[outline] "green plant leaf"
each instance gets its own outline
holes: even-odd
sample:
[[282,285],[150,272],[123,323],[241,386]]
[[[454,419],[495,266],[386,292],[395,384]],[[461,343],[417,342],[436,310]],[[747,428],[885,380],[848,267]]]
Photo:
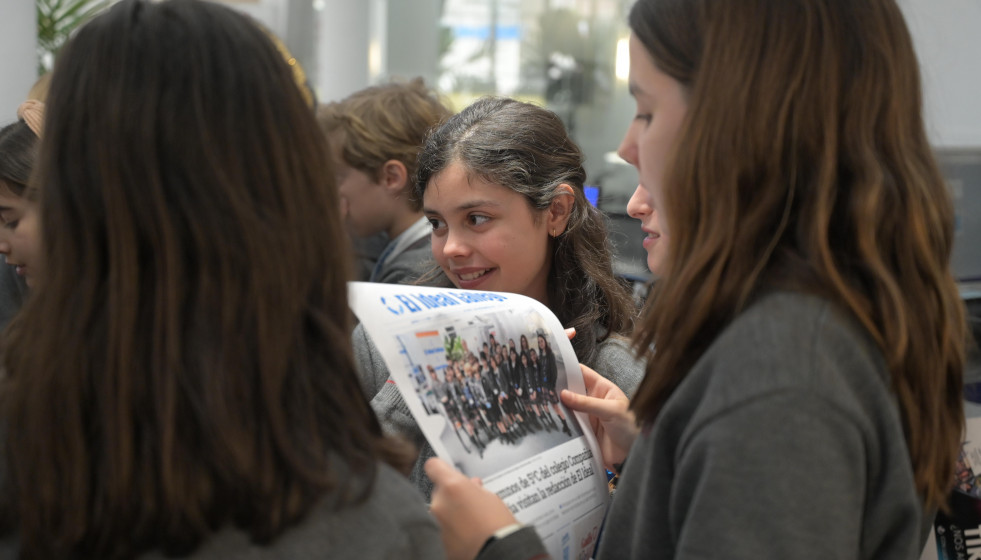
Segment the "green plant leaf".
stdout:
[[35,0],[37,16],[38,58],[39,75],[47,70],[45,60],[50,57],[54,57],[75,30],[96,15],[110,6],[114,0]]

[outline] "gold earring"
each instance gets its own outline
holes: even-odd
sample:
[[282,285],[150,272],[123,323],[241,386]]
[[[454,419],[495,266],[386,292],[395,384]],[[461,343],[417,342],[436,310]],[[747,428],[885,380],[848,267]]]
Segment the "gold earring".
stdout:
[[552,236],[553,238],[557,237],[556,231],[554,228],[552,231]]

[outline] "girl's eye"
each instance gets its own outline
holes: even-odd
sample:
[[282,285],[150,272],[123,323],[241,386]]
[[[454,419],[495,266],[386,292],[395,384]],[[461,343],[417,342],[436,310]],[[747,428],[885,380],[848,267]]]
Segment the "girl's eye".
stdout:
[[434,232],[441,231],[439,230],[445,229],[446,225],[441,219],[433,217],[429,217],[428,220]]
[[12,221],[7,221],[3,222],[3,227],[6,229],[11,230],[15,230],[19,224],[19,220],[10,220]]
[[652,114],[648,113],[639,113],[635,116],[635,120],[641,121],[649,125],[652,120]]
[[469,222],[470,220],[471,225],[478,226],[482,225],[488,222],[491,218],[487,216],[479,215],[476,214],[468,216]]

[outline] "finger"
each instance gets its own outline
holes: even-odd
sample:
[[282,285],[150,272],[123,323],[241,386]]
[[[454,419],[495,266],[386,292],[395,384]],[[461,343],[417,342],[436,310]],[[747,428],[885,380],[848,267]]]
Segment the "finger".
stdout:
[[436,457],[428,459],[424,465],[424,469],[427,475],[435,485],[439,486],[449,484],[457,480],[466,479],[465,475],[443,460]]
[[593,369],[580,363],[580,367],[587,390],[588,394],[592,392],[593,387],[602,382],[605,378]]
[[570,340],[574,338],[576,334],[576,329],[572,327],[564,329],[567,336]]
[[565,389],[560,393],[560,398],[567,407],[577,411],[586,413],[602,420],[610,419],[623,414],[624,408],[624,402],[619,400],[615,400],[596,398],[583,395]]
[[580,368],[583,376],[584,385],[586,389],[586,394],[594,397],[603,398],[610,398],[621,397],[626,400],[626,395],[611,381],[587,366],[580,364]]

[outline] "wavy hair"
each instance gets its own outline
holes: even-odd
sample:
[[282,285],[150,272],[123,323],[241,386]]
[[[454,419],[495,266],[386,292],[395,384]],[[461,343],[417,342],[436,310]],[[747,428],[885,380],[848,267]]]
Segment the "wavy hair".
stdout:
[[384,438],[357,381],[350,348],[346,284],[350,273],[325,139],[288,66],[265,32],[244,15],[211,2],[125,0],[84,26],[62,51],[53,77],[38,170],[45,273],[3,345],[6,375],[0,393],[5,430],[3,503],[8,530],[18,530],[23,557],[127,558],[152,548],[183,555],[224,524],[238,526],[260,544],[272,540],[331,494],[330,507],[341,508],[360,502],[370,490],[379,458],[405,467],[411,460],[397,442]]
[[901,12],[893,0],[639,0],[630,12],[630,27],[661,69],[687,88],[688,111],[665,186],[665,203],[673,228],[665,275],[656,285],[637,337],[640,348],[658,345],[632,405],[640,418],[648,423],[720,331],[764,289],[780,286],[824,295],[856,319],[874,339],[885,358],[900,407],[917,486],[927,505],[938,506],[946,500],[963,427],[962,382],[966,328],[963,305],[949,269],[954,219],[951,201],[924,131],[917,60]]
[[[549,306],[563,325],[576,328],[577,336],[571,341],[580,361],[591,364],[595,356],[597,344],[611,334],[628,334],[633,327],[634,307],[629,291],[615,276],[612,267],[612,251],[603,214],[586,200],[583,188],[586,177],[581,150],[569,137],[560,119],[552,112],[537,106],[506,98],[487,97],[476,101],[430,134],[420,154],[414,196],[421,200],[430,180],[453,163],[458,162],[470,173],[490,183],[504,186],[524,196],[534,211],[540,213],[549,208],[561,183],[570,184],[574,193],[574,202],[566,231],[551,241],[552,261],[547,283]],[[439,277],[446,286],[451,284],[439,270],[428,278]]]
[[[446,120],[452,113],[436,92],[427,89],[421,77],[405,83],[397,82],[370,87],[359,91],[338,102],[331,103],[318,109],[318,120],[326,134],[338,133],[340,140],[340,154],[345,163],[375,179],[379,179],[386,161],[394,159],[406,166],[409,182],[405,190],[408,195],[414,190],[411,181],[415,174],[418,153],[428,132]],[[422,201],[411,196],[407,199],[415,212],[421,210]]]

